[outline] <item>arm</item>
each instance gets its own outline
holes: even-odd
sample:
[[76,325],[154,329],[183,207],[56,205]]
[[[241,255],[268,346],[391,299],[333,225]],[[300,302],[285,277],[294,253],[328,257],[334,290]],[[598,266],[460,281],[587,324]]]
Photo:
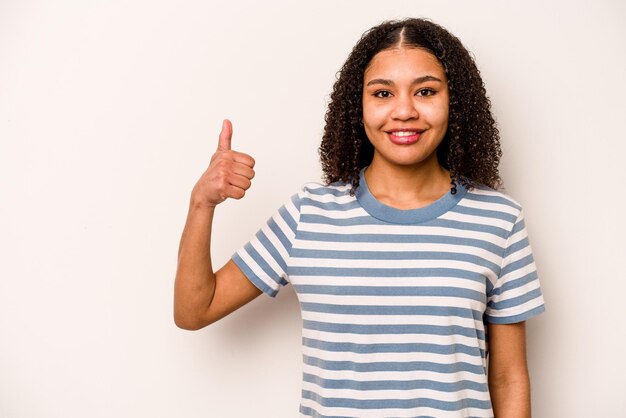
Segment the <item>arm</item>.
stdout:
[[220,319],[257,297],[262,292],[254,286],[231,260],[215,273],[211,261],[211,234],[213,218],[216,205],[229,198],[241,199],[251,184],[251,180],[254,176],[254,161],[250,156],[231,150],[232,125],[225,120],[220,134],[218,149],[211,159],[210,165],[196,184],[192,192],[188,216],[179,247],[178,264],[175,281],[174,314],[175,323],[181,328],[193,330],[199,329]]
[[526,359],[525,330],[525,322],[511,324],[488,324],[489,346],[489,363],[488,380],[493,409],[496,418],[527,418],[531,417],[530,398],[530,383]]

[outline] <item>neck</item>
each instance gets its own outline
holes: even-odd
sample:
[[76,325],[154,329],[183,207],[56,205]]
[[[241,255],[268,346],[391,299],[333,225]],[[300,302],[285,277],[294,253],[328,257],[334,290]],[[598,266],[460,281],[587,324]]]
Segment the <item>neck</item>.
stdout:
[[365,172],[365,177],[369,190],[376,199],[389,206],[399,209],[414,209],[427,206],[445,195],[450,189],[450,173],[436,162],[432,164],[417,166],[403,166],[389,165],[377,163],[375,159]]

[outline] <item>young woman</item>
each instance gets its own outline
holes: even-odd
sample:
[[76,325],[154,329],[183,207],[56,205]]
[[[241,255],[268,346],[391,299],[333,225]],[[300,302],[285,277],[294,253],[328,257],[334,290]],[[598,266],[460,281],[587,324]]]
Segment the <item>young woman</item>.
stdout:
[[332,417],[530,417],[530,390],[525,354],[525,320],[543,311],[543,301],[520,206],[498,190],[499,138],[484,86],[474,61],[458,39],[439,26],[423,19],[386,22],[365,33],[343,66],[331,96],[320,153],[326,184],[309,184],[291,198],[227,264],[214,273],[210,260],[211,225],[215,206],[228,198],[242,198],[254,175],[252,157],[230,149],[232,125],[224,120],[216,154],[193,190],[188,218],[181,241],[175,291],[175,320],[179,327],[197,330],[221,318],[263,293],[274,296],[283,284],[292,283],[300,301],[303,321],[303,380],[300,412],[302,416]]

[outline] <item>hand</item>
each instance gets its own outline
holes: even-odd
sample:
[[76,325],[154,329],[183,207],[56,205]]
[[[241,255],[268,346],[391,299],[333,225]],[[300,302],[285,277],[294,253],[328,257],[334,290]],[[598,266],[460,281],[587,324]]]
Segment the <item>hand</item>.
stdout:
[[251,185],[251,181],[255,174],[253,169],[255,162],[253,158],[246,154],[231,150],[232,132],[232,123],[226,119],[223,123],[219,138],[217,150],[212,157],[209,166],[196,184],[192,193],[192,203],[214,207],[228,198],[240,199],[244,196],[246,191]]

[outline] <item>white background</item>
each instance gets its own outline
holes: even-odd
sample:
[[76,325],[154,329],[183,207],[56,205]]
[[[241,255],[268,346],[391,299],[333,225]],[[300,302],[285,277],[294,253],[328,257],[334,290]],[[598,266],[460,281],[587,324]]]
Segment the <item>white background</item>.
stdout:
[[214,258],[219,266],[303,183],[321,178],[317,153],[328,98],[336,72],[363,31],[387,18],[430,17],[460,37],[478,60],[499,123],[505,155],[501,166],[507,192],[524,205],[548,311],[528,323],[528,342],[535,417],[626,417],[626,341],[624,188],[626,95],[626,5],[620,1],[380,1],[251,2],[171,1],[0,0],[0,418],[165,417],[296,417],[300,390],[300,320],[296,298],[288,286],[275,301],[263,296],[211,328],[195,332],[177,330],[172,321],[173,282],[178,242],[186,214],[189,192],[215,149],[222,118],[234,120],[233,146],[257,158],[257,179],[245,200],[224,203],[217,213]]

